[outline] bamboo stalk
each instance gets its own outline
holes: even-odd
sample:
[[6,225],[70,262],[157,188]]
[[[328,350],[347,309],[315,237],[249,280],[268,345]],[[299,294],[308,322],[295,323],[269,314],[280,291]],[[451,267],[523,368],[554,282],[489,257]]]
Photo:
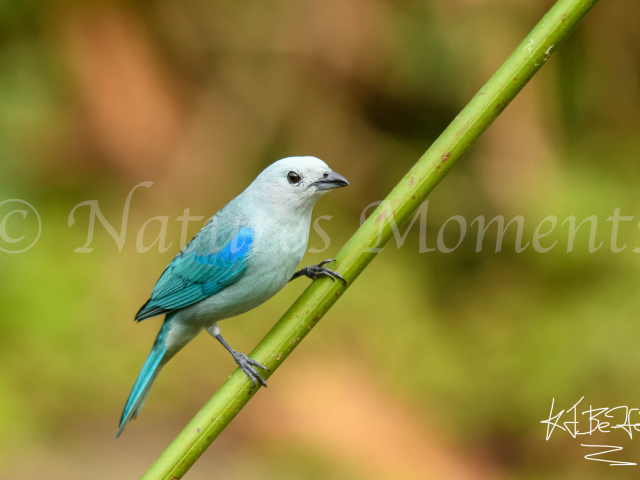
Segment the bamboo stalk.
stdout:
[[[339,271],[351,285],[393,234],[392,222],[400,227],[407,221],[434,188],[463,156],[585,17],[598,0],[559,0],[448,127],[339,252],[333,268]],[[252,397],[260,386],[254,389],[246,375],[238,368],[155,462],[142,478],[146,480],[169,480],[181,478]],[[268,366],[272,374],[347,289],[341,282],[332,282],[327,279],[313,282],[289,309],[252,352],[250,357]]]

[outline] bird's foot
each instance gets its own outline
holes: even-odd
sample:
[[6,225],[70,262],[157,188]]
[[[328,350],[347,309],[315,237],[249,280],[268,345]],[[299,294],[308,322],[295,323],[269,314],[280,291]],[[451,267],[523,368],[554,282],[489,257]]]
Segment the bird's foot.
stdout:
[[324,267],[324,265],[335,261],[335,259],[327,259],[315,265],[308,266],[295,273],[292,279],[296,278],[302,275],[304,275],[314,280],[321,277],[330,277],[334,282],[336,278],[340,279],[347,286],[347,282],[339,273],[332,270]]
[[248,376],[252,383],[254,388],[257,386],[256,381],[260,382],[262,386],[267,387],[266,381],[262,378],[254,366],[267,371],[269,371],[269,369],[263,365],[253,360],[243,353],[235,352],[233,356],[236,362],[244,373]]

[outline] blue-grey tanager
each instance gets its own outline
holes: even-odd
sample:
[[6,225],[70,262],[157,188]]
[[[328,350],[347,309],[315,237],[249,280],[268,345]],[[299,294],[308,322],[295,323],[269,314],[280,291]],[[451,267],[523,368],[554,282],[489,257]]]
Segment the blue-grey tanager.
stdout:
[[331,259],[295,272],[307,248],[312,210],[318,199],[329,190],[349,185],[344,177],[334,172],[320,159],[313,157],[291,157],[277,161],[264,170],[247,189],[221,209],[174,259],[165,270],[156,284],[149,299],[134,318],[138,321],[165,314],[165,319],[151,351],[134,385],[123,411],[117,435],[121,434],[130,420],[137,417],[153,383],[163,366],[182,348],[204,329],[224,346],[255,386],[257,381],[267,386],[257,369],[267,368],[231,348],[221,335],[218,321],[244,313],[260,305],[279,291],[292,279],[304,275],[313,279],[323,276],[344,280],[339,274],[323,266]]

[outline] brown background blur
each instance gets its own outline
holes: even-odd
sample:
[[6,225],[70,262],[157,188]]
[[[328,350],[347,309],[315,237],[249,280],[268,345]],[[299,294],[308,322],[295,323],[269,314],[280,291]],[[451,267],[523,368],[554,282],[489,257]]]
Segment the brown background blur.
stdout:
[[[382,199],[551,6],[552,1],[498,0],[369,0],[88,2],[4,0],[0,5],[0,199],[21,198],[36,206],[43,220],[42,238],[30,251],[19,255],[0,254],[0,477],[15,479],[93,479],[138,478],[234,369],[232,358],[210,337],[201,335],[163,370],[140,416],[116,442],[113,438],[124,402],[160,325],[159,318],[136,325],[131,321],[166,265],[179,250],[180,224],[174,221],[185,209],[207,218],[243,189],[270,162],[289,155],[316,155],[350,180],[352,186],[323,198],[313,214],[334,216],[322,224],[332,240],[326,252],[306,255],[304,265],[331,257],[356,229],[364,206]],[[391,242],[315,330],[186,476],[193,479],[352,479],[637,478],[638,467],[612,467],[582,458],[589,452],[580,443],[625,446],[613,459],[640,462],[640,449],[622,432],[575,439],[558,431],[545,443],[545,425],[552,399],[565,410],[585,395],[582,406],[640,406],[640,256],[630,250],[640,245],[636,220],[621,227],[619,244],[629,244],[624,252],[611,254],[609,216],[619,207],[622,215],[640,215],[640,28],[640,1],[603,1],[429,198],[428,243],[433,247],[440,227],[451,215],[525,217],[525,241],[545,216],[598,216],[600,251],[588,253],[588,227],[577,236],[573,253],[566,253],[566,225],[544,240],[559,243],[550,253],[516,252],[514,231],[507,233],[502,251],[495,254],[495,226],[487,235],[483,252],[475,253],[475,226],[454,253],[420,253],[416,226],[400,250]],[[299,279],[261,307],[221,327],[233,347],[248,353],[309,282]],[[73,253],[87,238],[88,207],[76,210],[76,225],[67,227],[68,212],[81,201],[98,200],[107,219],[119,230],[126,194],[141,181],[154,181],[153,187],[134,192],[126,242],[121,252],[103,227],[97,224],[91,254]],[[146,219],[167,214],[169,251],[136,252],[136,235]],[[151,223],[144,241],[149,245],[160,228]],[[455,244],[458,232],[449,225],[446,242]],[[312,232],[309,247],[322,248],[322,239]],[[193,222],[188,235],[194,235],[204,222]]]

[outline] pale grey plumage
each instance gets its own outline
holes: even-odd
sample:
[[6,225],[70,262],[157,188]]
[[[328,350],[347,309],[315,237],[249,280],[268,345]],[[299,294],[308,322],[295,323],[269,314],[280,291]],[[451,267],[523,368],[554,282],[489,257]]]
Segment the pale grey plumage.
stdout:
[[[252,381],[264,382],[253,367],[265,368],[230,348],[221,337],[218,322],[247,312],[270,298],[283,288],[292,277],[307,248],[313,207],[319,198],[330,189],[348,185],[345,179],[331,170],[323,161],[314,157],[290,157],[278,161],[268,167],[238,196],[221,209],[167,268],[158,282],[150,299],[135,317],[140,320],[167,312],[165,323],[131,393],[120,422],[119,435],[131,418],[135,418],[140,410],[152,384],[163,365],[205,328],[225,346]],[[330,270],[325,269],[324,275],[340,276]],[[302,274],[309,275],[306,269]]]

